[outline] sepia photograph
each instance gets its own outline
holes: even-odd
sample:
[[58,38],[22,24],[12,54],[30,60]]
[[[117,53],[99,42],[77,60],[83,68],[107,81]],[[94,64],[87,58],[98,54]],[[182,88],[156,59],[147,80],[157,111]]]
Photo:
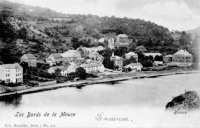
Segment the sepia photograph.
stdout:
[[200,0],[0,0],[0,128],[184,128],[198,128],[200,124],[200,51]]

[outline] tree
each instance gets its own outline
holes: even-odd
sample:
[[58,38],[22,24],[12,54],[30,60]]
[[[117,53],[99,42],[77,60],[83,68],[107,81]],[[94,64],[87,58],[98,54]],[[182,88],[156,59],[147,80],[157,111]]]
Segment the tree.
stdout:
[[131,51],[135,51],[136,47],[137,46],[133,43],[131,43],[128,48],[129,53]]
[[4,7],[6,8],[3,8],[0,12],[0,29],[1,27],[0,34],[0,40],[2,40],[2,46],[0,48],[0,61],[2,61],[4,63],[10,63],[17,62],[18,60],[17,56],[14,54],[17,53],[19,51],[16,47],[16,43],[15,45],[14,41],[16,38],[17,34],[15,30],[11,24],[10,21],[9,21],[12,16],[12,12],[13,13],[10,8]]
[[180,45],[185,46],[189,45],[191,41],[191,39],[189,35],[184,31],[181,33],[181,36],[179,40],[180,44]]
[[136,63],[137,62],[135,58],[134,57],[130,57],[130,58],[123,61],[123,65],[125,66],[132,63]]
[[140,47],[139,45],[136,49],[136,52],[139,53],[141,52],[142,53],[147,51],[145,47],[142,45]]
[[61,72],[61,69],[57,68],[55,71],[55,75],[58,76],[60,76]]
[[83,67],[79,67],[78,69],[77,67],[75,74],[81,79],[86,79],[87,78],[87,74],[85,69]]
[[143,66],[144,67],[152,67],[153,65],[152,61],[148,60],[146,60],[141,63]]
[[28,33],[26,29],[27,28],[22,27],[24,28],[21,28],[19,31],[19,35],[18,33],[19,37],[19,38],[23,39],[27,39],[27,35]]
[[23,68],[25,72],[26,68],[27,70],[28,68],[29,67],[27,62],[21,62],[20,64]]
[[72,42],[72,46],[74,49],[78,49],[76,48],[80,47],[79,39],[76,37],[72,37],[71,42]]
[[16,39],[17,34],[15,30],[11,24],[10,24],[9,20],[12,16],[12,12],[13,13],[10,8],[6,8],[6,7],[1,11],[0,12],[0,26],[1,30],[0,33],[0,37],[3,41],[4,42],[8,43],[14,41],[15,37]]
[[122,56],[129,51],[127,49],[126,47],[119,47],[114,50],[115,55]]
[[109,49],[104,49],[106,50],[99,51],[99,52],[102,56],[106,58],[107,57],[111,57],[112,53],[113,52]]
[[106,57],[105,59],[104,57],[103,64],[105,67],[106,68],[110,69],[114,69],[114,63],[115,62],[111,61],[110,57]]
[[163,56],[156,55],[154,61],[163,61]]

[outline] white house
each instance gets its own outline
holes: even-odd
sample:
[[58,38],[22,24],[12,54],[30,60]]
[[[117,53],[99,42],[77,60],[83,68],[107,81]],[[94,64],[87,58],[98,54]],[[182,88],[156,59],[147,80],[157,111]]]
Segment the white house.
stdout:
[[128,46],[131,42],[131,40],[129,40],[127,35],[125,34],[119,34],[117,37],[116,41],[116,45],[119,46]]
[[13,63],[15,64],[8,64],[0,65],[0,80],[2,80],[6,82],[11,83],[11,82],[14,83],[22,83],[23,81],[23,68],[17,63]]
[[89,54],[88,55],[89,58],[99,62],[102,63],[104,58],[104,57],[97,52],[91,52],[93,53]]
[[66,69],[65,73],[67,74],[76,72],[76,70],[78,67],[75,63],[71,62],[70,62],[68,66],[66,66],[67,71]]
[[52,74],[56,72],[56,69],[59,69],[60,71],[61,76],[66,76],[70,73],[72,73],[76,72],[77,67],[76,64],[75,64],[72,62],[67,65],[65,66],[57,66],[51,67],[47,70],[48,72],[48,73]]
[[154,65],[157,66],[161,66],[165,63],[162,61],[154,61]]
[[114,66],[118,68],[120,71],[122,69],[123,65],[123,58],[118,56],[115,56],[113,52],[111,58],[110,56],[111,61],[115,62],[114,63]]
[[99,63],[89,63],[87,64],[83,64],[79,67],[83,67],[86,71],[88,73],[96,73],[101,72],[99,73],[104,72],[104,65]]
[[67,58],[72,61],[76,60],[77,58],[81,58],[81,55],[79,51],[75,50],[67,50],[69,51],[65,52],[62,54],[61,55],[63,58]]
[[61,57],[61,53],[52,53],[47,59],[46,57],[46,62],[51,66],[61,61],[62,55]]
[[103,37],[99,39],[100,44],[101,43],[104,43],[105,39],[105,37],[104,39]]
[[173,53],[172,63],[178,65],[176,66],[184,67],[191,66],[193,62],[193,55],[191,54],[186,50],[181,50],[177,51],[174,55]]
[[131,57],[135,58],[136,61],[138,61],[138,55],[137,54],[133,52],[128,52],[130,53],[126,53],[125,56],[126,59],[130,59]]
[[141,63],[132,63],[123,67],[126,73],[128,70],[129,69],[138,71],[142,71],[141,70],[143,67]]

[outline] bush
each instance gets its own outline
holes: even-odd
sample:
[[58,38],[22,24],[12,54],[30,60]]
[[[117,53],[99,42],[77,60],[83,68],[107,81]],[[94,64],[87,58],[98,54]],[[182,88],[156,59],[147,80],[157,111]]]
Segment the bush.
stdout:
[[80,67],[76,69],[76,75],[81,79],[86,79],[87,78],[87,74],[84,68]]

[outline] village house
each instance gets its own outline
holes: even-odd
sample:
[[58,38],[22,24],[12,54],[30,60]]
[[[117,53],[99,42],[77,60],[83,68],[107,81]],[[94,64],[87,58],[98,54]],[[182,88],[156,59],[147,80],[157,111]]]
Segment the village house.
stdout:
[[57,64],[55,63],[60,63],[61,59],[62,58],[61,53],[52,53],[46,60],[47,63],[51,66]]
[[61,75],[63,76],[66,69],[64,66],[52,66],[54,67],[50,67],[47,71],[48,73],[52,74],[56,73],[56,70],[59,70]]
[[121,34],[117,36],[116,41],[116,45],[119,47],[127,47],[131,42],[131,40],[129,40],[128,36],[125,34]]
[[124,66],[123,69],[125,72],[132,71],[141,71],[143,67],[141,63],[131,63],[131,64]]
[[75,61],[77,58],[81,58],[81,55],[79,51],[77,50],[67,50],[69,51],[65,52],[62,54],[60,55],[64,58],[66,58],[71,61]]
[[141,46],[136,47],[136,52],[142,52],[143,53],[147,51],[147,50],[143,45],[139,45]]
[[29,63],[28,64],[28,66],[31,67],[36,67],[37,66],[37,62],[36,57],[32,54],[24,54],[20,59],[21,64],[23,62]]
[[[152,56],[153,58],[154,63],[152,64],[155,66],[162,66],[163,64],[163,55],[160,53],[143,53],[145,57],[146,55],[148,57]],[[157,60],[156,57],[156,55],[159,59],[161,56],[162,59]]]
[[81,66],[80,65],[85,63],[86,61],[86,59],[84,58],[79,58],[72,63],[76,64],[77,66]]
[[67,65],[63,66],[57,66],[51,67],[47,70],[48,72],[48,73],[52,74],[56,72],[56,69],[59,69],[60,71],[61,76],[67,76],[68,74],[76,72],[77,67],[78,68],[76,64],[72,62],[68,63]]
[[99,62],[102,63],[104,58],[104,57],[97,52],[94,52],[88,55],[89,58]]
[[163,59],[164,63],[168,63],[172,62],[173,55],[170,54],[163,57]]
[[125,58],[128,59],[132,58],[131,57],[135,58],[136,61],[138,61],[138,55],[137,54],[133,52],[128,52],[130,53],[125,54]]
[[105,39],[106,38],[102,37],[97,41],[100,43],[104,43]]
[[0,80],[2,80],[8,83],[22,83],[23,81],[23,68],[17,63],[13,63],[15,64],[6,64],[0,65],[0,73],[1,71],[0,76]]
[[193,62],[193,55],[191,54],[186,50],[180,50],[178,51],[174,54],[173,55],[172,62],[178,66],[183,67],[191,66]]
[[83,52],[83,54],[87,55],[92,53],[95,52],[101,51],[105,49],[103,46],[100,46],[96,47],[92,47],[88,48],[86,47],[82,47],[78,48],[79,53],[80,52]]
[[114,66],[117,70],[121,70],[123,66],[123,58],[118,56],[115,56],[113,52],[112,55],[110,59],[112,59],[110,60],[114,62]]
[[66,75],[64,76],[68,75],[66,74],[75,73],[77,68],[79,67],[73,62],[69,62],[71,63],[68,63],[68,65],[65,65],[66,70],[62,73]]
[[86,71],[86,73],[100,73],[104,72],[104,65],[100,63],[85,63],[87,64],[82,64],[80,67],[84,68]]
[[161,66],[165,63],[162,61],[154,61],[153,65],[156,66]]

